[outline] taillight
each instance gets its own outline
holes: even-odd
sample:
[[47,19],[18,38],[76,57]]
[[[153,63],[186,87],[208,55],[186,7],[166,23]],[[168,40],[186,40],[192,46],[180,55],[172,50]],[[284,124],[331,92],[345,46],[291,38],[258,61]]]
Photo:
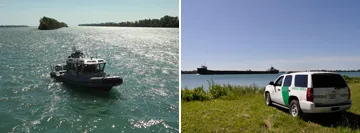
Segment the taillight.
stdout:
[[313,88],[307,88],[307,96],[306,97],[307,101],[313,102]]
[[348,99],[352,98],[351,97],[351,92],[349,86],[348,88]]

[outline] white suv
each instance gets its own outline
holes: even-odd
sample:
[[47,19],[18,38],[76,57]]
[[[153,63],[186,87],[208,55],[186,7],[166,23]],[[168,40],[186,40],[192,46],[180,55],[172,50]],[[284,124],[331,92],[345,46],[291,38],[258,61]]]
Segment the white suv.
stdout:
[[302,116],[304,112],[305,113],[324,113],[339,112],[343,112],[351,108],[352,102],[350,98],[350,89],[345,81],[340,74],[336,73],[326,72],[298,72],[294,73],[286,74],[281,75],[277,78],[275,83],[271,81],[265,88],[265,92],[264,93],[266,105],[274,105],[288,109],[292,117]]

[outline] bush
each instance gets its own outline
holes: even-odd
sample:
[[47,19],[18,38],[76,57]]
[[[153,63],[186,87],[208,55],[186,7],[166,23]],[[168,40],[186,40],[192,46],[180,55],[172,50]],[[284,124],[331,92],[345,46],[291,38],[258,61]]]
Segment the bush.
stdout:
[[182,101],[201,101],[208,100],[210,99],[210,95],[207,93],[205,91],[203,87],[203,86],[199,87],[198,87],[192,90],[190,90],[187,88],[185,88],[185,89],[181,91],[181,97]]
[[219,98],[219,97],[227,95],[227,91],[231,91],[230,90],[226,90],[225,87],[222,86],[218,84],[214,84],[210,86],[209,87],[209,93],[211,94],[212,98]]
[[223,84],[224,85],[216,84],[211,80],[212,81],[208,81],[209,85],[209,90],[207,91],[204,90],[203,86],[194,88],[193,90],[189,90],[188,87],[181,91],[181,97],[182,101],[201,101],[213,99],[217,99],[218,98],[231,100],[238,99],[238,97],[245,95],[254,94],[263,94],[264,90],[264,89],[255,85],[245,86],[239,86],[233,85],[227,84],[229,85]]
[[351,77],[346,75],[342,75],[344,79],[348,84],[351,83],[360,83],[360,77],[356,76],[357,77]]

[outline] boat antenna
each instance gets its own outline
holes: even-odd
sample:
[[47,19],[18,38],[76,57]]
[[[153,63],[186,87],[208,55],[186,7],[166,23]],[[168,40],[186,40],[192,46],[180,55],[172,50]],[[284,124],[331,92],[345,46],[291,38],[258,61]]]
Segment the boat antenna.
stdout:
[[75,51],[76,51],[76,49],[75,45],[73,45],[72,50]]
[[53,72],[53,68],[51,63],[50,62],[50,67]]

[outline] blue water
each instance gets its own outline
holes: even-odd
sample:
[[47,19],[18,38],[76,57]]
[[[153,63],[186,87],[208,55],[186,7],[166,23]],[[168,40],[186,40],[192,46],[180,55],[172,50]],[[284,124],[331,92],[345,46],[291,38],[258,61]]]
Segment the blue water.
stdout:
[[[153,28],[131,28],[109,27],[75,27],[44,31],[37,30],[35,26],[25,28],[0,28],[0,133],[13,132],[42,132],[46,133],[57,132],[65,133],[76,132],[110,133],[117,132],[179,132],[178,101],[178,83],[179,29]],[[63,63],[71,51],[73,45],[91,55],[106,59],[107,63],[104,71],[110,74],[124,77],[124,84],[113,88],[110,92],[102,92],[71,87],[53,81],[50,77],[50,63]]]
[[[209,86],[208,80],[209,81],[213,80],[215,83],[222,84],[243,85],[256,85],[262,87],[267,85],[270,81],[274,81],[277,77],[281,75],[283,73],[278,73],[280,74],[253,74],[233,75],[206,75],[186,74],[182,74],[181,77],[181,85],[182,89],[186,87],[190,89],[201,86],[203,86],[206,90]],[[360,76],[360,72],[340,72],[340,74],[344,75],[353,76]]]

